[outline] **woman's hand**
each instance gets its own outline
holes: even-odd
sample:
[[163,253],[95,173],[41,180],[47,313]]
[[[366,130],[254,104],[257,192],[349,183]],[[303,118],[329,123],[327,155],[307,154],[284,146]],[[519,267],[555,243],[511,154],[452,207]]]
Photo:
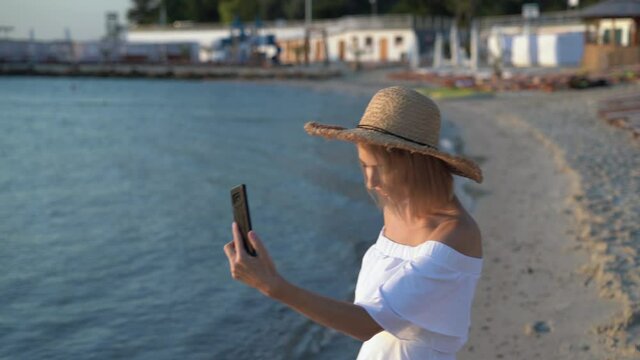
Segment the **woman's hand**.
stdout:
[[256,251],[256,257],[252,256],[247,253],[242,242],[241,234],[236,223],[233,221],[232,226],[233,240],[224,246],[224,251],[229,261],[231,275],[233,279],[240,281],[258,290],[267,296],[272,296],[282,284],[284,279],[279,275],[272,260],[262,242],[254,231],[250,231],[248,235],[250,243]]
[[350,302],[334,300],[308,291],[289,283],[279,275],[266,249],[254,231],[249,232],[249,241],[256,251],[257,257],[249,255],[242,244],[241,235],[235,221],[232,225],[233,240],[224,246],[224,251],[228,258],[232,277],[237,280],[257,289],[265,295],[285,304],[316,322],[320,324],[337,330],[362,341],[366,341],[382,330],[379,324],[369,315],[365,309]]

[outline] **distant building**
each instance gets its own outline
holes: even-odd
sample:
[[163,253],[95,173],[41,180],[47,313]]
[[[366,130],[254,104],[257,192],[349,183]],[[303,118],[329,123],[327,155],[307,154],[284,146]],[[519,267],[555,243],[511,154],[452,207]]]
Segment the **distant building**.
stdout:
[[[567,11],[551,13],[540,13],[534,20],[521,15],[493,16],[474,19],[470,28],[460,29],[453,25],[453,19],[441,17],[419,17],[411,15],[351,16],[334,19],[313,21],[308,30],[303,21],[277,21],[254,24],[235,23],[231,25],[176,22],[170,25],[154,25],[134,26],[124,29],[113,15],[108,16],[107,36],[98,41],[78,42],[67,40],[46,42],[30,40],[0,40],[0,62],[127,63],[197,64],[204,63],[237,65],[290,64],[339,62],[376,65],[393,64],[406,64],[412,67],[460,67],[475,69],[479,66],[518,67],[539,67],[578,66],[582,63],[595,68],[638,62],[640,0],[609,0],[584,11]],[[599,12],[608,4],[623,12]]]
[[133,43],[122,43],[118,48],[119,61],[126,63],[165,63],[180,64],[197,63],[199,48],[198,44],[191,42],[173,42],[171,43],[155,44]]
[[61,63],[72,62],[74,59],[74,45],[72,42],[63,40],[57,41],[48,41],[48,42],[28,40],[2,40],[0,43],[0,63]]
[[555,67],[562,66],[575,67],[580,66],[584,50],[584,36],[585,26],[578,11],[566,11],[568,12],[541,13],[538,18],[529,20],[517,15],[489,17],[481,19],[482,27],[482,38],[486,39],[487,61],[490,64],[497,61],[505,66],[522,67]]
[[588,69],[599,70],[615,66],[636,64],[640,63],[640,0],[607,0],[584,9],[582,16],[586,22],[587,30],[585,38],[585,50],[583,59],[583,66]]
[[[309,62],[337,61],[374,63],[397,62],[407,62],[411,56],[418,56],[418,43],[414,23],[414,17],[407,15],[372,16],[351,16],[338,19],[313,21],[309,39]],[[147,26],[132,26],[125,34],[126,41],[130,43],[161,43],[173,41],[192,41],[200,44],[199,61],[204,62],[215,61],[217,44],[224,39],[229,37],[231,31],[230,27],[217,24],[177,23],[170,27]],[[259,34],[274,36],[281,50],[280,59],[282,63],[299,63],[304,61],[304,50],[306,30],[304,22],[296,21],[288,22],[277,21],[265,23],[259,30]]]

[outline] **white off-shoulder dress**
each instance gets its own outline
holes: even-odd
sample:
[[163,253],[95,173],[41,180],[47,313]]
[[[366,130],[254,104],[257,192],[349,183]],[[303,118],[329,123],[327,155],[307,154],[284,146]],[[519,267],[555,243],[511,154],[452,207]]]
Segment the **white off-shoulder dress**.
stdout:
[[363,307],[384,330],[362,344],[357,360],[381,360],[410,359],[433,360],[455,360],[455,355],[467,341],[471,317],[471,308],[477,283],[481,274],[483,259],[465,255],[441,242],[429,240],[415,247],[397,243],[385,237],[383,227],[376,241],[364,255],[356,286],[354,303]]

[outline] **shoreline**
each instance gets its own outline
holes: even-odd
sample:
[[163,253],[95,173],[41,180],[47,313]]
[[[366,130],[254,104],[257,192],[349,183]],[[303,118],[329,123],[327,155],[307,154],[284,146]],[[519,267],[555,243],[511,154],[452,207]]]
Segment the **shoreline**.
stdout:
[[131,78],[212,80],[217,79],[243,80],[266,79],[289,79],[320,80],[341,77],[344,72],[334,67],[329,68],[313,66],[306,67],[302,66],[280,66],[264,68],[258,67],[226,66],[219,66],[192,64],[62,64],[20,64],[0,63],[0,77],[7,76],[51,76],[74,77]]
[[[588,173],[590,158],[607,162],[606,145],[619,143],[640,155],[637,144],[624,132],[604,124],[593,110],[598,99],[628,91],[638,91],[639,86],[622,86],[613,88],[555,93],[525,92],[497,94],[494,98],[462,99],[437,101],[444,117],[462,129],[463,154],[479,162],[488,177],[484,184],[469,184],[465,189],[475,197],[477,208],[474,214],[482,229],[485,241],[485,280],[478,286],[469,341],[459,353],[460,359],[501,358],[630,359],[640,352],[638,341],[640,310],[638,299],[633,299],[633,287],[624,289],[620,285],[623,280],[640,279],[640,273],[631,266],[625,276],[604,264],[615,263],[611,254],[611,233],[600,229],[609,220],[614,220],[618,230],[626,231],[629,244],[620,247],[630,263],[639,263],[632,240],[638,241],[639,227],[615,218],[615,213],[593,214],[594,206],[602,205],[592,188],[600,183],[599,172]],[[422,83],[387,80],[383,71],[314,83],[300,82],[321,91],[339,91],[369,97],[382,87],[394,85],[426,86]],[[577,140],[583,145],[578,148],[566,140],[575,136],[575,129],[584,129],[581,120],[591,125]],[[592,137],[602,137],[602,148],[589,146]],[[637,215],[637,208],[629,208],[630,216]],[[639,182],[640,172],[635,171],[635,184]],[[580,115],[571,114],[577,108],[583,110]],[[633,154],[627,154],[627,160],[633,162]]]

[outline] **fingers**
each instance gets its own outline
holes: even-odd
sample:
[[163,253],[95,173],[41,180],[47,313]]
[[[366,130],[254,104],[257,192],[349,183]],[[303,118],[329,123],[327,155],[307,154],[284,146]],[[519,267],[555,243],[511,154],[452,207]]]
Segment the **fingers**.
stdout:
[[226,255],[230,263],[234,261],[236,258],[234,242],[232,241],[228,243],[223,247],[223,248]]
[[263,257],[267,259],[270,263],[274,263],[273,262],[266,248],[259,237],[258,236],[254,231],[250,231],[248,235],[250,241],[259,257]]
[[235,220],[232,224],[233,241],[235,245],[236,255],[236,259],[238,260],[243,258],[246,256],[244,246],[242,243],[242,237],[238,226]]
[[258,254],[262,255],[263,254],[267,254],[267,252],[262,242],[254,231],[253,230],[248,233],[249,240]]
[[224,251],[228,259],[231,275],[233,279],[238,280],[240,279],[238,268],[237,258],[235,247],[235,243],[232,241],[224,245]]

